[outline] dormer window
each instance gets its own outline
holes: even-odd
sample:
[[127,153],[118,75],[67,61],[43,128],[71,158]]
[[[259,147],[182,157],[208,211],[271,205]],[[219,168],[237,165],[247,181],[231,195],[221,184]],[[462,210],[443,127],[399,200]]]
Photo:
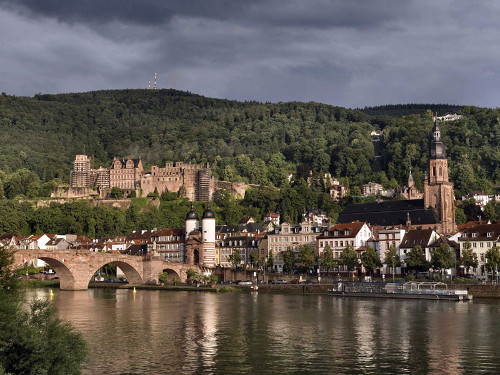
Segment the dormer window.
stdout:
[[487,237],[492,237],[493,235],[493,233],[492,232],[488,232],[487,235]]
[[479,233],[472,233],[472,237],[477,237],[477,234]]

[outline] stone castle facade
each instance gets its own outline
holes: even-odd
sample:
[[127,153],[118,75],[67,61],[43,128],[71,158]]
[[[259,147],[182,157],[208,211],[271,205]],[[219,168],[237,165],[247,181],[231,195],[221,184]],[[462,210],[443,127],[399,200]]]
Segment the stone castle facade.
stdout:
[[86,155],[76,155],[70,177],[70,188],[97,188],[101,196],[108,194],[113,187],[117,187],[128,193],[135,191],[137,195],[145,196],[156,191],[160,194],[166,191],[175,192],[180,192],[190,200],[207,201],[211,199],[215,188],[215,180],[211,173],[210,164],[193,164],[180,162],[166,163],[165,167],[152,166],[150,170],[145,170],[140,159],[114,159],[109,169],[101,167],[97,169],[93,168],[93,161]]

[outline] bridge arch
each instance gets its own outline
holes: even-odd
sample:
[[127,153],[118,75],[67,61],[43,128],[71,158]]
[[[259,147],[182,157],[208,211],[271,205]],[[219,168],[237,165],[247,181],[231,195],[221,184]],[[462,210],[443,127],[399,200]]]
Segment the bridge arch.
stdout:
[[31,258],[30,261],[35,261],[36,259],[40,259],[49,265],[56,273],[54,277],[59,277],[60,287],[62,289],[70,288],[75,283],[75,279],[73,274],[64,262],[57,259],[53,257],[41,256]]
[[138,285],[143,283],[143,279],[141,275],[141,272],[136,269],[133,265],[125,261],[117,260],[106,260],[99,262],[97,267],[94,266],[95,269],[92,271],[88,277],[87,286],[93,276],[99,269],[108,264],[113,264],[120,268],[123,272],[127,280],[130,285]]
[[166,273],[168,282],[172,282],[174,277],[176,277],[178,281],[178,283],[181,279],[181,275],[175,270],[171,268],[165,267],[162,271],[162,273]]

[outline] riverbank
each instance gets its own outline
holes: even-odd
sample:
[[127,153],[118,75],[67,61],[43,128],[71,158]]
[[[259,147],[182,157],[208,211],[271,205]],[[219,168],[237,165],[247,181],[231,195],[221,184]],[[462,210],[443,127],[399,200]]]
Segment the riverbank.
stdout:
[[[332,284],[260,284],[257,292],[266,293],[310,294],[321,294],[326,295],[332,288]],[[254,292],[250,286],[227,285],[217,284],[215,287],[203,286],[198,287],[189,285],[143,285],[135,286],[136,290],[156,290],[179,291],[208,292]],[[466,290],[475,298],[496,298],[500,299],[500,285],[468,284],[448,284],[448,289]],[[59,288],[59,282],[53,281],[30,280],[21,282],[22,287],[27,288]],[[132,289],[135,287],[128,284],[118,283],[89,283],[89,288],[116,289]]]

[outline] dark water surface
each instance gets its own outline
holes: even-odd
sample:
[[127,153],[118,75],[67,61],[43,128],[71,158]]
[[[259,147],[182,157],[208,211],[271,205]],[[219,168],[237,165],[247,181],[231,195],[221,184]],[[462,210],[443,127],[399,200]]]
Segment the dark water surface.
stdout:
[[[93,289],[79,292],[55,291],[54,301],[62,318],[70,321],[83,333],[92,350],[84,374],[300,374],[305,373],[328,374],[459,374],[500,373],[500,300],[477,300],[467,303],[461,302],[366,299],[345,299],[327,296],[312,296],[268,294],[175,292],[138,290],[135,296],[131,290]],[[29,290],[28,297],[48,297],[47,290]]]

